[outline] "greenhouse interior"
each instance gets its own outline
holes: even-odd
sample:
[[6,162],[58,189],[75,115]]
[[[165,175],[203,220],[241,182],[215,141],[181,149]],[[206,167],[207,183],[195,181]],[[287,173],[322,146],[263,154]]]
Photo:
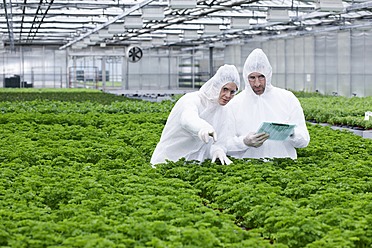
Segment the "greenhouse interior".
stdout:
[[[78,248],[154,247],[159,248],[342,248],[372,248],[372,0],[362,0],[5,0],[0,3],[0,143],[0,247],[23,248]],[[230,98],[223,103],[203,99],[212,107],[201,114],[175,116],[181,104],[188,110],[195,105],[183,100],[191,96],[206,96],[205,89],[225,65],[235,66],[237,78],[219,88],[219,97],[229,94]],[[252,73],[246,77],[245,61],[257,49],[264,52],[272,68],[272,74],[253,75],[254,83],[261,82],[260,76],[270,83],[263,94],[276,91],[285,92],[285,97],[268,99],[256,92],[250,82]],[[282,140],[258,139],[258,128],[245,132],[264,115],[270,124],[284,126],[288,132]],[[155,164],[151,162],[173,120],[174,133],[170,138],[177,149],[169,146],[165,149],[170,158]],[[197,145],[205,150],[202,158],[186,155],[170,159],[176,153],[190,150]],[[259,150],[274,151],[282,149],[283,143],[295,156],[257,155]],[[239,141],[245,154],[240,156],[228,145]],[[265,102],[259,108],[255,104],[237,105],[257,98]],[[186,129],[200,124],[203,120],[203,128],[195,132]],[[243,101],[251,88],[256,95]],[[302,120],[297,123],[289,122],[295,114]],[[241,87],[228,89],[230,84],[238,81]],[[301,127],[309,137],[298,132]],[[193,142],[180,142],[186,137]],[[224,149],[211,149],[222,144]],[[299,136],[303,143],[295,143]]]
[[0,84],[5,87],[15,81],[19,87],[50,88],[97,88],[105,90],[150,91],[188,90],[200,87],[222,64],[233,64],[241,71],[245,59],[251,50],[258,47],[264,49],[272,64],[276,85],[288,89],[346,96],[372,96],[371,75],[372,58],[371,53],[371,1],[361,0],[311,0],[235,1],[227,0],[207,1],[185,0],[161,1],[150,0],[141,2],[128,0],[108,1],[30,1],[12,0],[0,3],[2,11],[0,29],[2,40],[0,44],[1,60]]

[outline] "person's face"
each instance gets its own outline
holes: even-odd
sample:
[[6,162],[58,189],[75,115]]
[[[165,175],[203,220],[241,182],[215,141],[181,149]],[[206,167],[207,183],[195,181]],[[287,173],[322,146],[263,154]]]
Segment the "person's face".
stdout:
[[218,103],[223,106],[227,104],[233,97],[235,94],[237,90],[237,86],[235,83],[231,82],[226,84],[221,88],[221,90],[219,96]]
[[264,75],[256,72],[254,72],[248,75],[248,80],[251,87],[255,94],[260,95],[264,93],[266,85],[266,79]]

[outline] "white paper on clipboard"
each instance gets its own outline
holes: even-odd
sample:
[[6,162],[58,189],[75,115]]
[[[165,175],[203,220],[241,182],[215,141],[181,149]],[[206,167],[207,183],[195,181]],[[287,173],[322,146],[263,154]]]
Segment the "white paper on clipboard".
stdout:
[[263,122],[260,127],[257,133],[261,133],[264,132],[269,134],[269,140],[273,140],[282,141],[286,140],[293,132],[295,125],[291,124],[275,123],[267,122]]

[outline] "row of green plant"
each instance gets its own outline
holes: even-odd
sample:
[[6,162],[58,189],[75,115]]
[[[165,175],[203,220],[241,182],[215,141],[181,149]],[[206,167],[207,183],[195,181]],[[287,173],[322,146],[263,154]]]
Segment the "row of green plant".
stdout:
[[98,90],[84,89],[68,89],[43,89],[45,88],[38,89],[29,89],[31,88],[24,89],[4,88],[0,90],[0,102],[19,102],[39,100],[59,101],[63,102],[67,102],[71,101],[76,102],[96,102],[105,105],[110,104],[113,102],[118,102],[127,101],[128,99],[124,97],[117,95],[112,94],[108,94]]
[[207,199],[210,207],[219,211],[234,215],[237,225],[251,232],[259,233],[264,239],[268,239],[273,243],[284,244],[289,247],[367,247],[372,245],[372,180],[372,162],[370,161],[372,144],[371,140],[361,138],[344,131],[334,131],[328,127],[315,126],[311,125],[309,128],[312,141],[307,148],[298,150],[298,159],[294,161],[290,159],[257,160],[249,159],[239,160],[233,159],[233,166],[215,166],[208,161],[199,166],[183,161],[166,164],[159,168],[166,177],[173,178],[180,178],[200,190],[201,197]]
[[372,245],[372,182],[371,140],[362,138],[345,131],[335,131],[328,127],[308,124],[311,140],[308,148],[298,149],[298,160],[283,159],[263,160],[230,158],[235,162],[227,167],[208,160],[201,164],[182,160],[159,165],[156,170],[151,168],[149,161],[174,102],[155,103],[131,100],[103,93],[81,92],[62,92],[59,100],[54,93],[43,92],[43,97],[35,99],[14,93],[13,98],[22,100],[0,102],[1,147],[0,156],[0,247],[321,247],[368,247]]
[[354,97],[350,98],[341,96],[325,96],[313,94],[307,95],[301,93],[299,99],[302,105],[306,119],[318,123],[328,123],[334,125],[343,125],[351,127],[358,127],[362,129],[372,129],[372,118],[369,120],[364,120],[365,112],[372,111],[372,97]]
[[[39,104],[38,101],[48,100],[57,101],[52,105],[48,106],[43,110],[37,110],[43,113],[47,112],[76,111],[73,109],[69,110],[68,102],[82,102],[77,107],[81,109],[81,112],[90,112],[92,108],[99,108],[98,111],[115,113],[125,111],[128,113],[143,111],[136,107],[137,104],[135,100],[128,101],[129,99],[125,97],[111,94],[107,94],[96,90],[78,89],[0,89],[0,102],[7,102],[9,104],[4,103],[6,108],[2,107],[1,112],[11,112],[22,111],[27,112],[32,111],[32,106]],[[372,129],[372,118],[368,121],[364,120],[365,112],[372,111],[372,97],[354,97],[350,98],[339,96],[334,96],[322,95],[318,93],[298,92],[294,92],[301,102],[307,120],[318,123],[328,123],[334,125],[353,127],[363,129]],[[165,101],[156,105],[149,103],[145,105],[153,112],[167,112],[172,108],[174,101]],[[33,101],[34,105],[24,105],[24,101]],[[91,103],[98,102],[103,105],[98,106]],[[173,100],[177,100],[180,96],[175,96]],[[121,107],[124,101],[126,108]],[[128,106],[130,101],[132,106]]]
[[[198,195],[198,191],[188,183],[179,179],[166,178],[158,171],[151,168],[149,160],[167,117],[167,113],[155,113],[147,107],[149,103],[136,101],[138,107],[144,113],[103,113],[99,111],[101,104],[95,103],[90,113],[80,113],[78,102],[71,112],[58,111],[54,113],[41,113],[47,106],[60,103],[48,100],[42,101],[38,100],[37,105],[32,101],[22,103],[32,105],[31,112],[7,112],[1,121],[0,180],[0,247],[243,247],[269,247],[269,241],[243,230],[235,225],[233,216],[215,211],[204,204],[205,200]],[[128,100],[128,107],[132,106],[132,102]]]

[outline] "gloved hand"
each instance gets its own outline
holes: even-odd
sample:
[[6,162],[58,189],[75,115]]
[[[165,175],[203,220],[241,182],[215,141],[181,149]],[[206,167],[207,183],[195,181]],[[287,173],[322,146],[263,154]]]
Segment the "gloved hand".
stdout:
[[249,133],[243,140],[244,144],[251,147],[259,147],[269,138],[269,134],[265,133],[257,133],[259,134],[253,133]]
[[232,163],[232,162],[226,155],[224,151],[220,150],[216,150],[213,154],[212,158],[212,162],[215,162],[217,158],[218,159],[219,159],[222,165],[228,165]]
[[205,143],[208,143],[209,142],[209,138],[212,137],[215,143],[216,140],[217,142],[217,135],[214,129],[203,129],[199,131],[198,134],[199,139]]

